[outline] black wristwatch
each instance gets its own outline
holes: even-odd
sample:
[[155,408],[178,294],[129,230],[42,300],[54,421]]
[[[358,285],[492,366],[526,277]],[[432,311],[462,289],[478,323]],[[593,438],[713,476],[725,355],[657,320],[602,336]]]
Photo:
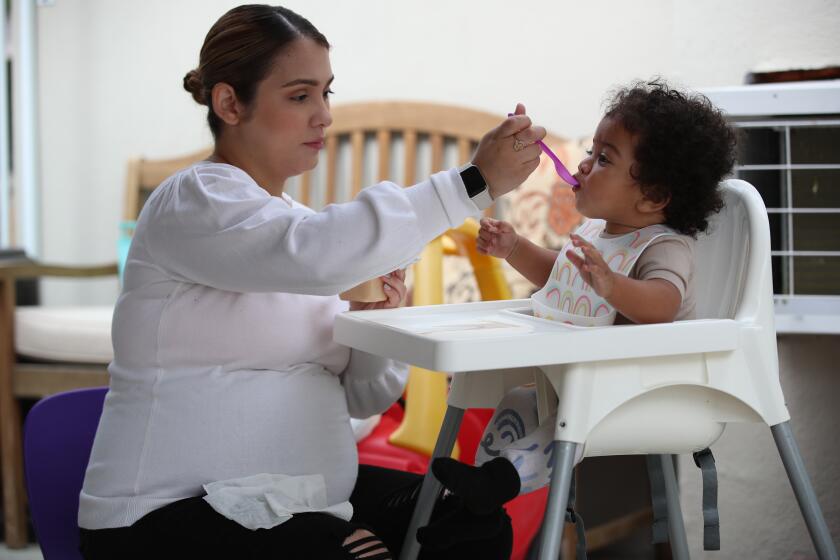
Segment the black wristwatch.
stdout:
[[470,163],[459,172],[467,192],[468,196],[480,210],[484,210],[493,204],[486,181],[477,166]]

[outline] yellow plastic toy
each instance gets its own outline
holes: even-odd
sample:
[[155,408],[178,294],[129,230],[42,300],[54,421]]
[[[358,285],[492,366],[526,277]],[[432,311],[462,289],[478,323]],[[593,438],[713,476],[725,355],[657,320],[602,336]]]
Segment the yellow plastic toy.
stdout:
[[[483,300],[510,299],[511,294],[498,259],[478,253],[475,242],[479,228],[478,222],[469,218],[458,228],[450,230],[427,245],[414,269],[413,305],[430,305],[443,303],[443,255],[461,255],[469,258]],[[445,414],[448,386],[448,379],[444,373],[411,367],[407,384],[405,413],[401,425],[390,435],[389,442],[397,446],[431,456]],[[457,458],[459,451],[457,443],[452,456]]]

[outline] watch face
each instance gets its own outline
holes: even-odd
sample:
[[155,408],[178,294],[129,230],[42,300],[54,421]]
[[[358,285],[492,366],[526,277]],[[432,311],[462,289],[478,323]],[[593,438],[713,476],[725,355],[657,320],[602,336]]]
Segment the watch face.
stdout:
[[486,184],[484,179],[477,167],[472,165],[462,171],[460,174],[465,185],[469,197],[472,198],[482,192],[486,189]]

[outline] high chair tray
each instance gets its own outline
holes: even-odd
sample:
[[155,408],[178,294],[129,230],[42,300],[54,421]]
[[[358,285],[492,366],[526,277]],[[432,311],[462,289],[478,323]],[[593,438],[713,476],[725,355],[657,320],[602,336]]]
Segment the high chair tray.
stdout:
[[531,313],[530,299],[522,299],[400,308],[396,309],[347,312],[335,317],[334,338],[337,343],[432,370],[451,372],[473,371],[580,362],[735,350],[740,328],[738,322],[731,320],[699,320],[649,325],[631,325],[600,327],[578,327],[535,317]]

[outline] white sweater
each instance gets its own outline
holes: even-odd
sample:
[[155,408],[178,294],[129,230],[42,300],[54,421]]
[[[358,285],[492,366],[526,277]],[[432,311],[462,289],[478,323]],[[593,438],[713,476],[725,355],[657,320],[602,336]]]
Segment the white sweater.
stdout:
[[408,188],[385,182],[366,189],[353,202],[330,206],[316,213],[287,197],[271,197],[242,170],[226,164],[202,162],[169,177],[151,196],[140,216],[128,258],[123,289],[115,310],[112,329],[114,359],[109,368],[111,382],[80,497],[79,526],[89,529],[129,526],[146,514],[176,500],[202,494],[202,484],[261,473],[295,475],[319,473],[325,476],[328,502],[333,505],[349,499],[357,474],[357,453],[348,417],[364,417],[383,411],[402,393],[408,369],[402,364],[339,346],[331,340],[334,316],[348,308],[335,294],[373,277],[409,264],[429,241],[479,211],[469,199],[456,169],[434,174],[429,180]]

